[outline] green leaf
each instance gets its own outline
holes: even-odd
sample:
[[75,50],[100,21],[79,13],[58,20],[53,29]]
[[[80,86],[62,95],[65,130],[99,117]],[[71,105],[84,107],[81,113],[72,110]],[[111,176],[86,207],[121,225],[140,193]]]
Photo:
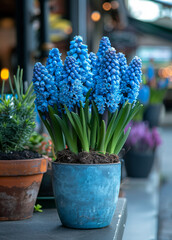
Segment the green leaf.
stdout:
[[86,121],[86,117],[84,113],[85,113],[82,106],[80,108],[80,120],[82,125],[83,131],[83,135],[86,142],[87,140],[88,145],[89,145],[88,141],[89,133],[88,131],[89,129],[88,125]]
[[95,147],[95,151],[97,148],[100,137],[100,124],[101,124],[98,110],[96,105],[92,100],[92,110],[94,113],[96,118],[97,124],[97,128],[96,143],[97,143]]
[[59,123],[54,115],[55,113],[54,109],[50,106],[48,106],[50,120],[49,118],[48,120],[53,131],[55,142],[55,146],[54,144],[56,151],[60,151],[64,149],[65,148],[62,132],[61,128],[59,124]]
[[115,123],[116,118],[118,113],[118,109],[114,112],[116,113],[113,113],[110,121],[107,128],[105,139],[105,152],[106,150],[106,149],[109,143],[110,139],[111,139],[114,132],[115,126],[116,126]]
[[70,112],[66,106],[65,104],[64,107],[69,120],[73,127],[77,134],[77,131],[76,126],[73,120],[72,116]]
[[105,139],[106,129],[106,125],[104,120],[102,120],[101,124],[100,133],[100,137],[97,150],[101,152],[104,154],[105,153],[104,146]]
[[92,88],[87,92],[86,97],[86,102],[89,98],[90,94],[92,90]]
[[53,132],[51,127],[48,121],[43,118],[42,113],[42,112],[38,110],[39,114],[40,117],[46,128],[47,129],[50,136],[52,140],[54,145],[55,145],[55,141]]
[[21,97],[23,94],[23,69],[21,69],[20,73],[19,84],[20,82],[20,87]]
[[97,135],[97,129],[98,121],[96,117],[96,115],[94,111],[92,111],[91,124],[90,128],[91,128],[90,144],[90,148],[93,150],[95,150],[96,142],[97,138],[96,133]]
[[65,136],[67,143],[68,146],[71,151],[77,154],[78,152],[77,145],[77,141],[74,141],[74,140],[69,131],[68,128],[67,123],[66,125],[65,121],[62,120],[59,116],[55,114],[54,116],[55,116],[61,127]]
[[5,79],[4,81],[3,79],[2,84],[1,97],[3,100],[4,89],[5,83]]
[[90,124],[90,118],[89,105],[89,100],[87,100],[85,104],[84,109],[85,119],[87,124]]
[[128,102],[125,104],[124,105],[120,111],[116,120],[115,125],[114,131],[111,142],[110,151],[109,153],[112,154],[114,153],[114,150],[116,146],[118,140],[120,136],[120,134],[123,130],[126,125],[126,121],[129,115],[130,110],[131,108],[131,104],[129,104]]
[[13,88],[11,78],[9,73],[9,83],[12,94],[14,95],[14,89]]
[[125,134],[124,135],[124,130],[121,135],[121,136],[118,141],[116,147],[114,151],[114,154],[118,155],[126,141],[128,137],[131,130],[131,128],[130,126]]
[[72,112],[71,113],[71,114],[73,118],[77,131],[75,132],[77,133],[82,145],[83,151],[89,152],[89,146],[87,137],[84,132],[84,128],[81,123],[81,121],[79,117],[76,113]]

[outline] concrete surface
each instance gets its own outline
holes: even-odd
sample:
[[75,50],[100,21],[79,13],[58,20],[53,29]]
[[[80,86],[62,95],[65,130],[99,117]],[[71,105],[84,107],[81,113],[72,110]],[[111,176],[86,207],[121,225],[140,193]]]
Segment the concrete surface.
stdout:
[[44,209],[42,213],[34,213],[34,216],[30,219],[18,221],[13,221],[9,222],[9,221],[0,222],[0,240],[121,240],[125,227],[127,213],[127,209],[126,207],[127,203],[125,198],[121,198],[118,202],[114,217],[110,226],[102,229],[84,230],[78,230],[66,228],[62,226],[57,213],[56,209]]
[[123,240],[157,240],[158,223],[159,193],[159,176],[155,168],[148,179],[135,179],[127,178],[122,186],[124,192],[127,199],[127,203],[128,213],[126,228],[124,233]]

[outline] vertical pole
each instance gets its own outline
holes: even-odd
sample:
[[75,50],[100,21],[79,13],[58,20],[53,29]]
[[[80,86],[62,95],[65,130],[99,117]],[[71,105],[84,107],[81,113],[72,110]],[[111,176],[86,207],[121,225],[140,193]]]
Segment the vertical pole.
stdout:
[[49,42],[49,20],[48,22],[49,16],[49,11],[48,0],[40,0],[40,8],[41,12],[40,17],[40,48],[42,52],[41,51],[41,56],[42,58],[47,57],[47,46]]
[[28,19],[27,4],[27,0],[16,0],[17,10],[17,56],[18,66],[19,64],[22,69],[23,67],[23,80],[26,81],[28,72],[27,66],[28,56],[27,54],[28,50],[28,45],[27,26]]
[[70,11],[71,16],[72,26],[73,30],[71,38],[72,36],[72,38],[76,35],[80,35],[82,36],[85,43],[87,43],[87,0],[71,0],[71,8],[70,6],[71,12]]
[[31,53],[34,48],[34,41],[33,37],[34,35],[33,30],[33,26],[31,22],[31,18],[33,9],[33,0],[16,0],[16,5],[17,13],[16,17],[17,33],[17,61],[20,66],[23,70],[23,77],[24,89],[28,88],[27,87],[27,84],[31,81],[32,75],[32,64]]

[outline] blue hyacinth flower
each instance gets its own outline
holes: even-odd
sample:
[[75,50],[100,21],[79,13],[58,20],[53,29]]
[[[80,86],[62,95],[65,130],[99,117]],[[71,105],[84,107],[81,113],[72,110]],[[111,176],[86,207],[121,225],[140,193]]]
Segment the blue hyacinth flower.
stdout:
[[120,71],[119,64],[115,49],[113,48],[109,48],[105,53],[100,67],[99,74],[97,77],[97,81],[95,89],[94,100],[97,106],[98,110],[100,114],[103,114],[106,109],[107,109],[111,112],[115,112],[115,111],[118,107],[118,105],[120,101]]
[[58,103],[58,97],[57,88],[53,79],[52,75],[49,74],[48,71],[45,66],[44,66],[39,62],[37,62],[34,67],[33,72],[33,80],[32,78],[35,94],[36,94],[36,98],[35,103],[37,107],[37,109],[41,111],[42,112],[47,112],[48,110],[48,105],[53,106]]
[[91,62],[89,58],[88,50],[87,45],[83,44],[83,40],[81,36],[75,36],[73,40],[70,43],[70,49],[67,54],[69,56],[71,56],[75,58],[77,63],[78,63],[79,67],[78,71],[81,77],[81,82],[83,83],[84,89],[84,95],[86,95],[89,90],[93,87],[93,80],[91,70],[91,66],[90,64]]
[[103,36],[100,41],[99,48],[97,54],[96,54],[98,58],[99,59],[103,58],[104,55],[106,51],[110,48],[111,48],[111,44],[109,38],[105,36]]
[[133,59],[126,70],[124,78],[121,79],[120,90],[121,88],[121,96],[122,94],[121,100],[121,104],[125,103],[127,101],[130,103],[132,103],[136,101],[139,93],[140,84],[142,80],[142,70],[141,72],[142,63],[140,58],[136,56]]
[[59,95],[60,103],[66,105],[69,110],[70,111],[71,111],[75,110],[75,106],[80,106],[80,100],[83,106],[84,106],[85,97],[84,96],[84,88],[81,80],[81,76],[79,73],[79,66],[75,58],[73,57],[66,57],[66,59],[64,63],[64,66],[61,77],[61,80],[59,84]]
[[124,79],[127,68],[128,67],[126,58],[124,54],[120,52],[116,54],[118,55],[117,56],[119,63],[120,71],[120,75],[121,79]]
[[58,87],[59,81],[60,81],[60,77],[63,67],[63,63],[61,59],[61,53],[60,53],[58,48],[52,48],[54,49],[50,50],[49,55],[46,62],[46,67],[50,75],[51,74],[53,77],[55,82],[57,87]]

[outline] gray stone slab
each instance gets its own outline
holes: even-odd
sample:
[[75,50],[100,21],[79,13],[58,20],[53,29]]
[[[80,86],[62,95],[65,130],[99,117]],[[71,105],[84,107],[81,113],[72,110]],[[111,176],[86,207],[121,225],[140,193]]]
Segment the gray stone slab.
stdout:
[[66,228],[61,225],[56,209],[44,209],[42,213],[34,213],[34,216],[30,219],[20,221],[0,222],[0,240],[121,240],[123,235],[124,230],[126,221],[127,210],[126,205],[126,198],[121,198],[118,202],[114,217],[110,226],[102,229],[84,230],[78,230]]
[[159,174],[154,170],[148,179],[135,179],[127,178],[122,187],[124,192],[127,199],[127,203],[128,213],[126,228],[124,233],[123,240],[157,240],[158,223],[158,219],[159,197]]
[[159,220],[159,235],[158,233],[159,238],[158,239],[160,240],[167,239],[171,240],[172,238],[172,179],[166,182],[161,186],[160,197],[160,201]]

